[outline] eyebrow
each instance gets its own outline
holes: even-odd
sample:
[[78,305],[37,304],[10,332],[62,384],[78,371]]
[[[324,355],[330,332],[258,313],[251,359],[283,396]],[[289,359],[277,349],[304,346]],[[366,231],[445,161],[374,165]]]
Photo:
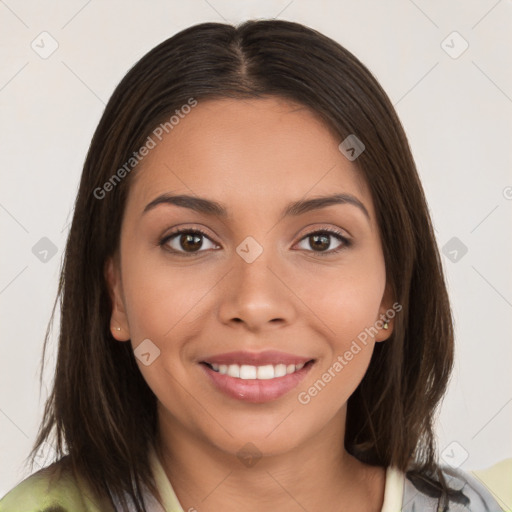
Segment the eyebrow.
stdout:
[[[356,197],[350,194],[345,193],[333,194],[335,195],[324,196],[293,202],[286,206],[281,215],[280,219],[290,216],[296,216],[333,205],[340,204],[347,204],[357,207],[370,221],[370,216],[364,204]],[[144,209],[143,214],[162,204],[171,204],[196,211],[203,214],[226,218],[228,215],[227,209],[219,203],[215,201],[195,196],[185,195],[162,194],[150,202]]]

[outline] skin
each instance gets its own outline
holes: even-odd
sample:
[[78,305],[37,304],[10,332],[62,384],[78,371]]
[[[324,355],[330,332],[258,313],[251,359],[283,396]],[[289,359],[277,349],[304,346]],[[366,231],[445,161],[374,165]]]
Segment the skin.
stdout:
[[[384,497],[385,469],[365,465],[346,452],[343,444],[347,401],[366,373],[375,343],[385,341],[393,331],[392,320],[387,331],[383,329],[305,406],[299,403],[296,395],[312,386],[367,326],[373,326],[393,304],[386,281],[384,258],[372,199],[368,187],[355,165],[337,149],[341,139],[307,108],[276,97],[250,100],[223,99],[200,102],[144,159],[132,182],[123,219],[119,253],[107,263],[106,276],[113,301],[112,334],[119,342],[131,342],[134,349],[147,338],[160,349],[160,355],[147,367],[137,359],[140,371],[158,399],[159,429],[158,444],[162,451],[162,464],[184,510],[213,511],[311,510],[344,511],[380,511]],[[256,405],[228,397],[211,385],[199,363],[205,356],[238,350],[259,351],[274,349],[315,359],[315,364],[297,388],[274,401]],[[229,212],[225,219],[164,203],[143,214],[145,206],[162,193],[196,195],[222,203]],[[367,209],[370,219],[351,204],[338,204],[280,220],[281,212],[290,202],[339,192],[355,195]],[[191,257],[174,254],[158,242],[175,227],[202,228],[207,234]],[[337,227],[353,244],[325,257],[308,234]],[[235,250],[250,235],[264,248],[262,254],[249,264]],[[252,467],[246,467],[236,454],[247,443],[252,443],[263,457]],[[324,253],[344,244],[331,235],[324,245]],[[166,246],[187,254],[178,234]]]

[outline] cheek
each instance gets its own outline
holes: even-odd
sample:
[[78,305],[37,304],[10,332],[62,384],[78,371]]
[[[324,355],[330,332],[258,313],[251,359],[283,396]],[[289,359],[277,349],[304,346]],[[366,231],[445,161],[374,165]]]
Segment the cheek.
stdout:
[[372,293],[372,288],[361,290],[361,288],[353,289],[347,286],[343,291],[339,291],[337,295],[331,294],[330,298],[335,297],[335,303],[323,300],[322,319],[328,327],[321,327],[321,335],[327,342],[328,348],[319,359],[317,366],[301,387],[296,401],[306,406],[307,413],[327,421],[342,407],[353,393],[365,375],[370,362],[375,344],[374,337],[376,333],[374,327],[380,304],[380,294]]
[[357,346],[349,344],[346,351],[340,353],[332,360],[321,366],[310,381],[302,386],[297,395],[297,401],[303,408],[304,415],[315,418],[321,423],[327,423],[346,403],[364,377],[372,355],[373,344],[364,345],[358,342]]
[[309,285],[310,290],[308,306],[322,322],[317,323],[321,336],[328,342],[329,348],[318,362],[318,366],[301,388],[301,394],[298,398],[299,403],[307,405],[310,412],[314,409],[320,415],[332,415],[345,403],[364,377],[373,353],[375,330],[375,323],[379,318],[379,310],[385,286],[385,267],[381,259],[362,255],[342,269],[329,269],[329,276],[320,274],[315,281],[320,286],[316,287]]
[[315,272],[315,278],[306,280],[302,284],[302,296],[308,298],[304,301],[310,309],[325,325],[325,335],[340,351],[346,345],[347,341],[352,339],[365,329],[373,325],[378,317],[385,286],[385,267],[382,261],[374,257],[363,257],[356,256],[350,261],[338,268],[328,267],[321,268]]
[[173,268],[164,262],[144,263],[144,258],[138,258],[136,253],[126,258],[123,267],[123,285],[131,337],[134,342],[146,338],[164,341],[173,337],[197,314],[198,305],[215,283],[215,277],[211,273],[201,272],[198,267],[189,267]]

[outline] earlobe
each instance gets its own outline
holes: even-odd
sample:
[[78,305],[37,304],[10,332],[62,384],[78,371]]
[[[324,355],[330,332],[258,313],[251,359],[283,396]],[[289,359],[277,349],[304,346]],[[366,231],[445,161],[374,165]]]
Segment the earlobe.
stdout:
[[111,301],[112,310],[111,315],[110,330],[113,337],[118,341],[124,342],[130,340],[130,334],[124,304],[124,299],[119,266],[116,256],[109,258],[105,265],[105,278]]
[[386,312],[383,312],[379,315],[379,319],[375,323],[375,327],[379,330],[375,337],[375,341],[378,342],[386,341],[391,335],[393,331],[393,321],[389,317]]
[[114,339],[121,342],[129,341],[130,339],[129,332],[127,335],[123,328],[114,324],[111,324],[110,329],[111,329],[111,333]]
[[396,313],[393,304],[392,291],[388,280],[381,303],[381,306],[379,312],[379,317],[375,323],[375,327],[379,330],[375,337],[375,341],[378,342],[386,341],[392,335],[394,328],[394,322],[393,320]]

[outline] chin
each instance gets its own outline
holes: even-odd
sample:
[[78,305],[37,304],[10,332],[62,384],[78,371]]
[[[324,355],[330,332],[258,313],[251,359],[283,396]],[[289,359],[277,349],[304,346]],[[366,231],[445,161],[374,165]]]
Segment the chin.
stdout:
[[257,422],[244,420],[239,422],[223,423],[224,428],[233,435],[231,437],[221,426],[216,431],[214,436],[210,425],[205,425],[203,429],[206,441],[223,451],[239,457],[241,451],[252,451],[265,456],[277,456],[291,451],[307,441],[307,432],[297,430],[295,422],[290,421],[288,425],[284,425],[287,420],[280,424],[288,413],[280,416],[280,421],[276,421],[274,416],[266,421]]

